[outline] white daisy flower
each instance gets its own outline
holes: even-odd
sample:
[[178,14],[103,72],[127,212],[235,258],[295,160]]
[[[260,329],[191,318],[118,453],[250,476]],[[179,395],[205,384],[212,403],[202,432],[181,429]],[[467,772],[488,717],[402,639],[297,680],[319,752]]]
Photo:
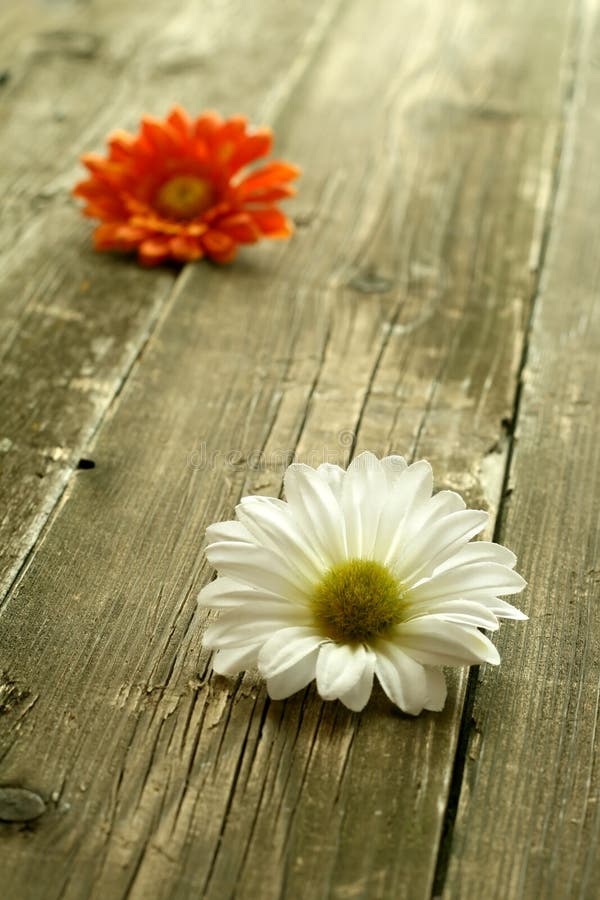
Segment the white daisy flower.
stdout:
[[513,569],[517,558],[503,546],[487,542],[468,543],[488,522],[487,512],[467,509],[460,495],[446,489],[432,496],[432,469],[426,460],[409,465],[401,456],[379,458],[364,452],[345,469],[327,463],[316,468],[292,463],[284,477],[286,501],[258,496],[244,497],[236,510],[238,519],[209,527],[207,557],[220,576],[199,593],[200,606],[222,610],[219,619],[207,628],[203,644],[215,651],[213,670],[226,676],[257,666],[272,699],[282,699],[306,687],[314,678],[322,699],[338,699],[351,710],[359,711],[367,704],[375,675],[392,703],[414,716],[424,709],[441,711],[447,694],[442,667],[500,662],[498,650],[479,629],[497,630],[499,618],[526,619],[525,615],[498,596],[519,593],[526,583]]

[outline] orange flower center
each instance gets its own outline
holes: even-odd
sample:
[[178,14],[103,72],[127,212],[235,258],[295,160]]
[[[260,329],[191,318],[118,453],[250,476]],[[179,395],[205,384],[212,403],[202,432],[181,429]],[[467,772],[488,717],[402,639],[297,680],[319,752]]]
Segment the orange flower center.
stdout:
[[183,175],[171,178],[162,185],[155,196],[155,205],[161,213],[169,217],[179,219],[191,219],[201,214],[213,203],[214,193],[213,188],[210,182],[199,177]]

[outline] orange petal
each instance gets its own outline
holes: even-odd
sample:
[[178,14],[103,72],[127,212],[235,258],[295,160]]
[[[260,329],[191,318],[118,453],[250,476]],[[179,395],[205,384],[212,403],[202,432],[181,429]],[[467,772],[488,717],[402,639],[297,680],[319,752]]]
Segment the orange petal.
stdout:
[[276,186],[281,183],[295,179],[300,173],[300,169],[288,163],[281,161],[273,161],[247,176],[239,183],[238,188],[242,195],[246,196],[259,188]]
[[137,228],[126,223],[105,223],[97,228],[94,233],[94,244],[96,249],[103,250],[107,249],[126,250],[130,250],[137,246],[148,237],[148,232],[143,229]]
[[246,204],[252,203],[261,204],[268,204],[276,202],[278,200],[290,197],[295,196],[297,192],[295,188],[290,185],[279,185],[281,186],[259,188],[246,195],[242,198],[242,202]]
[[114,162],[123,162],[128,161],[131,157],[136,138],[128,132],[119,130],[110,134],[108,139],[109,153],[110,160]]
[[104,221],[110,222],[122,219],[127,217],[127,210],[119,202],[117,198],[113,199],[108,198],[96,200],[89,200],[84,210],[85,215]]
[[248,211],[261,233],[271,238],[288,238],[293,232],[293,225],[280,210],[275,207],[265,208],[266,209]]
[[218,133],[218,138],[219,142],[224,141],[232,141],[237,144],[245,138],[247,127],[247,118],[239,115],[230,118],[224,121]]
[[205,212],[203,216],[203,220],[208,223],[212,223],[220,217],[228,214],[232,212],[232,207],[230,203],[225,201],[215,205]]
[[209,227],[208,225],[202,222],[192,222],[185,225],[185,233],[191,237],[198,237],[204,234],[208,231]]
[[114,223],[105,223],[96,228],[93,235],[95,248],[100,250],[112,248],[114,244],[116,227]]
[[272,132],[268,129],[262,129],[246,137],[244,141],[240,144],[232,156],[230,162],[230,168],[231,172],[236,172],[241,168],[257,159],[270,153],[272,145]]
[[83,185],[87,184],[90,188],[94,187],[103,190],[114,192],[115,188],[119,188],[127,178],[120,163],[113,162],[93,154],[82,156],[81,160],[91,173],[93,177],[86,182],[80,183]]
[[193,125],[194,136],[204,141],[212,137],[222,125],[222,121],[218,114],[212,111],[207,111],[197,118]]
[[167,123],[150,116],[144,116],[142,120],[142,136],[160,155],[164,156],[179,155],[182,149],[182,142],[181,137],[178,132]]
[[190,140],[192,133],[192,123],[186,111],[178,105],[175,105],[167,117],[167,121],[178,134],[186,141]]
[[218,220],[217,226],[220,232],[224,233],[237,243],[255,243],[260,237],[260,232],[249,215],[244,213],[234,215],[230,215]]
[[150,266],[157,265],[169,257],[169,239],[150,238],[143,241],[139,247],[139,259],[142,264]]
[[207,254],[213,261],[222,264],[226,264],[232,261],[236,258],[237,252],[237,245],[234,244],[230,250],[221,254],[214,253],[212,254]]
[[128,245],[136,245],[148,237],[148,231],[142,228],[133,226],[129,224],[125,224],[117,227],[115,234],[117,240]]
[[216,230],[209,230],[201,239],[202,245],[204,250],[209,257],[219,262],[227,262],[234,258],[236,251],[236,244],[230,237]]
[[213,161],[218,166],[223,168],[231,175],[240,168],[241,164],[231,164],[234,158],[248,138],[247,129],[247,119],[242,116],[235,116],[225,121],[211,140]]
[[89,153],[81,155],[80,159],[89,171],[95,174],[109,172],[115,168],[113,162],[98,154],[94,153]]
[[72,191],[74,195],[90,200],[99,200],[108,199],[113,200],[118,198],[119,194],[111,183],[96,176],[76,184]]
[[183,262],[193,261],[204,256],[204,252],[199,242],[191,238],[180,235],[171,239],[169,246],[172,257],[177,260]]
[[85,181],[79,182],[73,187],[71,192],[73,196],[85,198],[89,197],[88,196],[88,192],[93,183],[90,179]]

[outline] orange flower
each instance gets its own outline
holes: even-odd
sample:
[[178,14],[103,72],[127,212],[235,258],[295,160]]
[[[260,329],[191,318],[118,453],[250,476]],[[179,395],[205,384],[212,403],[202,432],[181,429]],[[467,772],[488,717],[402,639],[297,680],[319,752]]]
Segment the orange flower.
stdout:
[[143,118],[138,136],[121,131],[110,137],[108,158],[93,154],[83,155],[82,160],[92,176],[77,184],[72,193],[86,200],[84,214],[102,221],[94,233],[95,248],[101,250],[137,251],[141,263],[154,266],[169,258],[186,263],[206,256],[220,263],[230,262],[236,254],[238,244],[254,243],[261,238],[288,238],[293,226],[276,205],[278,201],[296,193],[289,183],[300,173],[296,167],[282,161],[274,161],[248,172],[246,166],[271,152],[272,132],[266,128],[249,131],[246,119],[240,116],[225,120],[209,111],[192,121],[183,109],[175,106],[164,122],[148,116]]

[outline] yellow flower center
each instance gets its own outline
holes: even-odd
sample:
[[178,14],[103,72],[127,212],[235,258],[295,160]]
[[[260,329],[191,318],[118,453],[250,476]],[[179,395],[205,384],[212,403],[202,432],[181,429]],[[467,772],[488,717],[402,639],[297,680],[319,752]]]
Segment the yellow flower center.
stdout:
[[317,586],[311,599],[312,610],[318,627],[326,636],[337,642],[361,642],[385,633],[394,625],[402,621],[405,606],[403,586],[384,565],[372,560],[353,559],[340,563],[329,570]]
[[191,219],[199,215],[213,204],[214,192],[211,183],[204,179],[194,176],[181,175],[173,177],[164,183],[157,192],[155,199],[155,205],[161,213],[169,217],[179,219]]

